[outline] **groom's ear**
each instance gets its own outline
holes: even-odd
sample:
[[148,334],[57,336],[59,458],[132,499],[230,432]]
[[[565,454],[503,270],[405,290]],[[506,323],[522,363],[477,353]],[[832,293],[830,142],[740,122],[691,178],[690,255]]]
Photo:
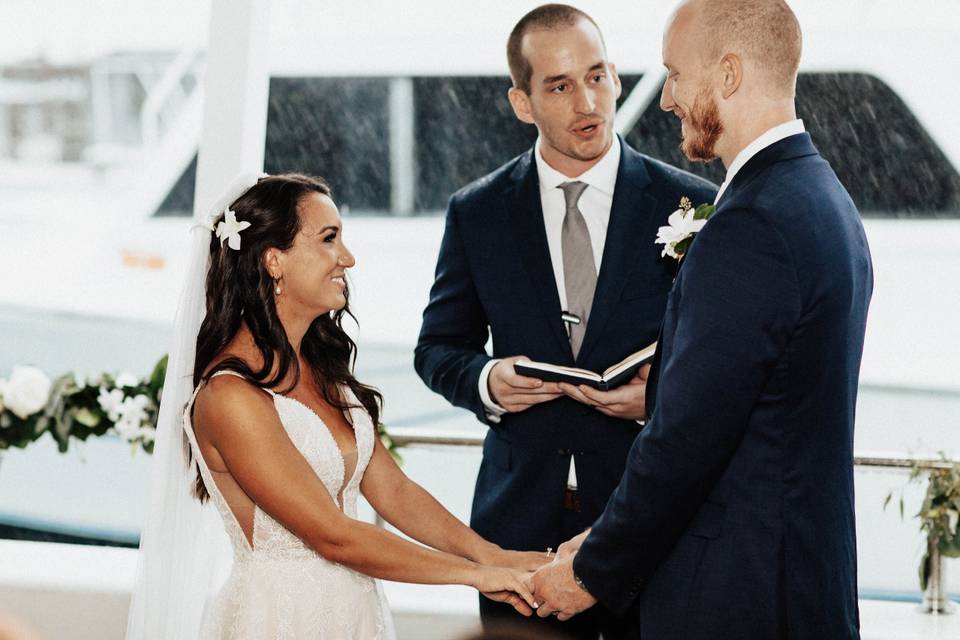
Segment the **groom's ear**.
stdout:
[[720,89],[722,97],[726,99],[733,95],[739,88],[743,79],[743,67],[741,59],[736,54],[728,53],[721,58],[719,66],[720,70],[721,79]]
[[515,114],[517,118],[523,122],[530,124],[534,124],[535,122],[533,117],[531,104],[529,95],[521,89],[512,86],[508,91],[508,98]]

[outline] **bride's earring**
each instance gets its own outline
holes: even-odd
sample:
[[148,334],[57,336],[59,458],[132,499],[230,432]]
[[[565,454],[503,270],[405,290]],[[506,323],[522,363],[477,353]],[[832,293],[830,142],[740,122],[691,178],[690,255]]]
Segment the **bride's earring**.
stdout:
[[276,296],[280,296],[282,292],[282,290],[280,284],[280,278],[278,277],[274,278],[275,286],[274,291]]

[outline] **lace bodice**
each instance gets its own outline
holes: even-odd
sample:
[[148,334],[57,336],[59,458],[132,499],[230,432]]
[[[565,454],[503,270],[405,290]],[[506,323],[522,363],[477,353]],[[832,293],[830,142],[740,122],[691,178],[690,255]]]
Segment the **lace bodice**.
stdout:
[[[279,522],[255,505],[251,545],[218,487],[203,457],[193,430],[191,414],[199,387],[184,410],[183,426],[199,470],[212,502],[220,514],[233,548],[234,564],[230,577],[205,614],[203,638],[231,639],[268,637],[293,640],[303,638],[353,638],[376,639],[393,637],[392,625],[382,590],[372,578],[323,558]],[[371,419],[348,387],[340,387],[348,403],[358,407],[349,410],[348,417],[356,438],[357,460],[351,477],[345,478],[345,463],[339,446],[322,419],[310,408],[297,400],[270,391],[280,422],[294,445],[323,483],[331,497],[348,517],[355,519],[360,484],[374,449],[376,434]],[[231,371],[221,371],[213,374],[243,376]]]
[[[348,517],[355,518],[360,483],[374,448],[375,429],[369,416],[362,408],[350,408],[348,418],[354,429],[357,451],[357,461],[351,477],[345,480],[345,465],[341,451],[328,428],[314,411],[300,401],[265,389],[272,396],[280,421],[292,442],[322,481],[331,497]],[[259,508],[255,506],[252,541],[252,548],[237,520],[223,496],[217,488],[213,477],[203,458],[193,430],[191,416],[193,403],[201,387],[198,387],[185,410],[183,424],[201,475],[212,501],[222,516],[237,559],[241,560],[252,554],[267,555],[279,559],[316,554],[296,536]],[[348,387],[340,387],[350,404],[360,405]],[[225,370],[213,374],[241,376],[237,373]],[[342,490],[342,505],[339,499]]]

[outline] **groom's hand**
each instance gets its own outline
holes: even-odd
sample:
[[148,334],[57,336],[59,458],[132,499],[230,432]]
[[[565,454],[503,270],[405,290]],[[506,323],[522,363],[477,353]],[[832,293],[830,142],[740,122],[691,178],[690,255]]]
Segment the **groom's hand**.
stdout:
[[563,559],[558,559],[538,570],[532,577],[534,598],[538,604],[536,611],[539,617],[556,616],[559,620],[563,621],[593,606],[597,601],[591,594],[577,584],[573,569],[573,555]]
[[578,535],[561,544],[557,550],[556,556],[557,560],[563,560],[570,556],[575,555],[586,538],[592,529],[588,528],[585,531]]
[[592,407],[604,414],[613,417],[634,420],[641,420],[646,418],[645,401],[646,385],[650,370],[650,365],[644,365],[628,383],[610,391],[603,392],[584,385],[577,386],[561,382],[559,386],[562,392],[577,401]]
[[493,400],[509,412],[519,412],[525,410],[531,406],[556,399],[563,395],[557,383],[545,382],[538,379],[519,375],[514,371],[514,363],[530,359],[524,356],[516,356],[500,360],[490,371],[487,384]]

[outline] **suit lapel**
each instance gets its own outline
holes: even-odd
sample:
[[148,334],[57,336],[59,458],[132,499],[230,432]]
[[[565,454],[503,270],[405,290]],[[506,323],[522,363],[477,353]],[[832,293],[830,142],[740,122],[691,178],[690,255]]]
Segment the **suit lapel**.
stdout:
[[531,287],[537,297],[538,307],[568,362],[573,362],[573,356],[567,333],[561,318],[561,307],[547,241],[537,172],[531,149],[513,170],[514,188],[505,194],[508,202],[508,210],[512,211],[517,237],[517,244],[523,263],[531,282]]
[[[740,169],[717,203],[718,210],[740,190],[770,165],[781,161],[819,154],[807,132],[787,137],[759,151]],[[662,323],[658,339],[658,347],[651,365],[651,371],[647,382],[645,398],[648,420],[656,408],[656,396],[662,359],[662,341],[664,327]],[[677,280],[683,265],[682,261],[678,268]]]
[[605,325],[615,310],[638,250],[638,243],[648,241],[652,244],[656,234],[655,198],[645,191],[651,181],[641,157],[621,141],[621,156],[599,275],[586,332],[577,360],[580,363],[585,362],[593,348],[602,340]]

